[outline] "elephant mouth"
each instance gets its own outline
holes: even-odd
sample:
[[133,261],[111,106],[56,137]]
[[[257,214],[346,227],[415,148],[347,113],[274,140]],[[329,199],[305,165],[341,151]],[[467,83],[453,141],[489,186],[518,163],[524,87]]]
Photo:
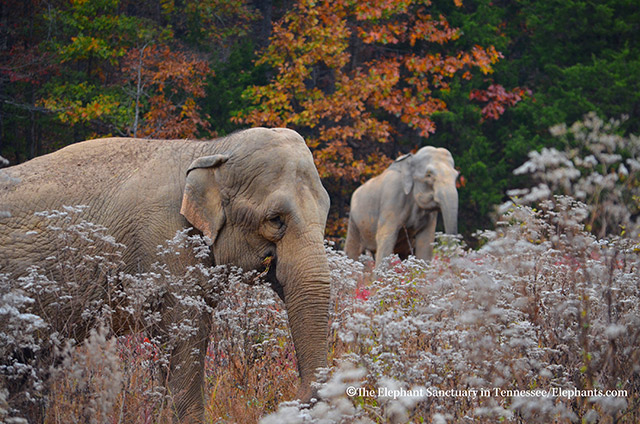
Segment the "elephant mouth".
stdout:
[[421,193],[415,196],[416,202],[421,209],[430,210],[439,210],[439,205],[435,200],[433,194],[428,195]]
[[263,266],[258,270],[259,274],[263,280],[269,283],[272,288],[284,303],[285,300],[284,291],[283,287],[278,280],[276,276],[277,262],[277,257],[268,255],[262,260]]

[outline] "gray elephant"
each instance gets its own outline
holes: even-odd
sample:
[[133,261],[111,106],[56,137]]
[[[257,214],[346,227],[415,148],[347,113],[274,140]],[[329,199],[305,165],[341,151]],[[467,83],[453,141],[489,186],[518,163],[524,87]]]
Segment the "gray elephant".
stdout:
[[383,258],[395,253],[405,259],[410,253],[421,259],[430,260],[433,253],[432,243],[434,242],[438,210],[442,213],[445,231],[451,234],[457,234],[458,196],[456,186],[458,172],[454,167],[454,160],[447,149],[427,146],[422,148],[415,154],[410,154],[400,157],[380,175],[369,180],[355,191],[352,196],[345,250],[349,258],[356,259],[367,250],[375,253],[376,268],[380,266]]
[[[94,140],[74,144],[56,152],[1,171],[20,184],[0,186],[0,206],[6,213],[0,219],[0,271],[16,277],[24,275],[29,264],[43,264],[56,246],[45,236],[24,234],[42,230],[33,212],[60,208],[64,205],[87,205],[82,218],[108,228],[115,239],[125,245],[121,271],[132,274],[147,271],[157,258],[155,249],[182,229],[193,227],[204,235],[212,253],[207,260],[193,254],[187,262],[168,263],[167,267],[179,270],[199,262],[210,265],[232,264],[246,270],[265,271],[265,259],[271,258],[269,270],[272,286],[286,304],[301,380],[298,397],[308,400],[312,395],[311,383],[318,368],[326,367],[330,275],[324,245],[324,232],[330,199],[322,185],[311,154],[302,137],[292,130],[253,128],[214,141],[152,140],[118,138]],[[173,350],[167,384],[169,391],[179,397],[174,402],[176,420],[201,421],[203,417],[203,368],[212,314],[204,313],[199,317],[200,329]],[[171,321],[171,313],[161,309],[163,323]]]

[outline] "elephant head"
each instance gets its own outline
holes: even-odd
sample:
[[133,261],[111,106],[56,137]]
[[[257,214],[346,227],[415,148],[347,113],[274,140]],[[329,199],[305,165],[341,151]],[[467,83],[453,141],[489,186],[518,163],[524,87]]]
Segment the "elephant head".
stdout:
[[415,155],[408,155],[399,159],[401,167],[402,180],[404,193],[408,195],[412,194],[416,203],[421,209],[430,210],[440,210],[444,221],[445,232],[451,234],[457,234],[458,195],[456,187],[456,180],[459,173],[454,167],[454,161],[449,151],[445,149],[427,146],[422,148]]
[[226,144],[222,142],[217,154],[196,158],[188,168],[181,210],[188,222],[203,233],[211,247],[216,264],[233,264],[245,270],[264,270],[265,262],[270,262],[269,274],[273,288],[285,302],[302,381],[298,394],[300,398],[308,400],[312,394],[310,386],[317,368],[326,367],[327,326],[330,285],[328,264],[324,247],[324,232],[329,206],[329,196],[320,181],[312,156],[303,139],[295,132],[283,129],[271,130],[267,138],[262,128],[259,134],[249,130],[245,132],[247,138],[253,137],[250,144],[239,141]]

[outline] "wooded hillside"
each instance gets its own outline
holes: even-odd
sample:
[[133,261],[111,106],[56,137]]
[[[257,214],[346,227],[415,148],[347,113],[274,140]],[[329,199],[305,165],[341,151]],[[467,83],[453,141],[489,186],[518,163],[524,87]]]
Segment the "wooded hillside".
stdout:
[[505,199],[505,190],[522,184],[512,174],[527,158],[527,152],[560,143],[547,132],[554,123],[573,123],[592,110],[604,118],[629,116],[619,131],[638,134],[640,125],[640,11],[635,0],[586,1],[418,0],[324,1],[166,0],[138,2],[126,0],[0,1],[0,155],[15,164],[81,140],[112,135],[163,138],[210,138],[252,125],[286,126],[301,132],[312,149],[324,183],[333,198],[328,236],[343,237],[350,194],[361,182],[380,172],[396,156],[429,144],[449,148],[460,171],[460,230],[467,235],[476,229],[489,227],[492,208]]

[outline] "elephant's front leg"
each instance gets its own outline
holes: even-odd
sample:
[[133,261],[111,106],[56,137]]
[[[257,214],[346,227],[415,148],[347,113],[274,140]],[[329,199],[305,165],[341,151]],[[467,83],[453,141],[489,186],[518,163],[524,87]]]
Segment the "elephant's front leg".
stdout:
[[200,423],[204,421],[204,374],[205,360],[210,336],[211,322],[211,314],[204,311],[199,311],[193,313],[193,323],[197,328],[194,334],[178,338],[171,353],[167,386],[171,400],[171,405],[174,412],[173,416],[174,422],[185,423]]
[[432,211],[427,216],[427,222],[425,227],[420,232],[416,234],[415,241],[415,254],[418,259],[426,260],[428,261],[432,259],[433,253],[433,243],[435,239],[435,233],[437,221],[437,211]]
[[394,249],[397,241],[398,235],[401,225],[394,221],[386,220],[379,224],[376,234],[376,255],[375,260],[376,264],[376,268],[378,268],[382,265],[383,259],[393,254]]

